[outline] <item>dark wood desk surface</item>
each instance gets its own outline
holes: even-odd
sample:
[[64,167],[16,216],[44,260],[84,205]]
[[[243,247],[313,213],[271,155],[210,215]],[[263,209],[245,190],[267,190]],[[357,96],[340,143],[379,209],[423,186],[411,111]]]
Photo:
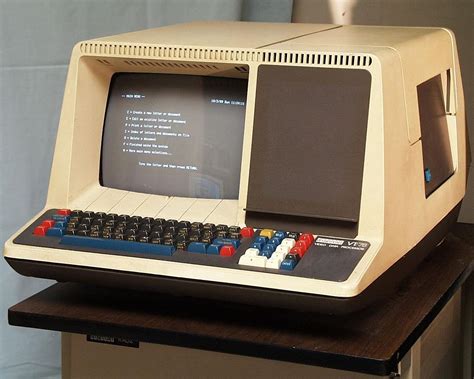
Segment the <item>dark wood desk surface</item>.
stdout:
[[471,273],[474,261],[474,225],[458,224],[442,245],[438,247],[394,295],[360,312],[342,317],[328,316],[252,307],[120,290],[107,289],[68,283],[56,284],[9,309],[9,321],[12,325],[76,333],[121,337],[146,342],[174,345],[281,360],[381,375],[387,375],[395,371],[399,361]]

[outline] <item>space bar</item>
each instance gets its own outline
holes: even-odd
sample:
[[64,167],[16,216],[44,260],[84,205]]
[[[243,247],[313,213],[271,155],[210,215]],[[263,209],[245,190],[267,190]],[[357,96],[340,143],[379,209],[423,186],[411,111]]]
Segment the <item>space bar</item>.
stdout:
[[89,248],[112,250],[118,250],[133,253],[143,253],[159,255],[171,256],[175,250],[175,247],[166,245],[158,244],[142,243],[138,242],[110,239],[95,238],[82,236],[65,235],[60,239],[60,244]]

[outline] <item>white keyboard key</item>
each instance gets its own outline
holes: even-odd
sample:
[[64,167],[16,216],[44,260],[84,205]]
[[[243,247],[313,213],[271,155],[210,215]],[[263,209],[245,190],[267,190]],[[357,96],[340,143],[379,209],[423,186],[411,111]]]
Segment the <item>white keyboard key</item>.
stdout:
[[248,266],[259,267],[265,268],[267,260],[268,260],[267,257],[263,256],[248,256],[245,254],[240,257],[239,262],[240,265],[244,265]]
[[277,247],[275,251],[275,253],[284,254],[284,255],[288,254],[291,248],[288,246],[284,246],[282,241],[282,244]]
[[244,254],[244,255],[241,256],[238,263],[241,265],[244,265],[251,266],[253,256],[248,256]]
[[257,248],[248,248],[245,253],[246,256],[258,256],[260,252]]
[[277,269],[279,269],[282,261],[284,260],[279,256],[275,256],[275,253],[266,263],[266,268]]
[[286,246],[290,248],[290,249],[295,246],[296,242],[295,239],[291,238],[287,238],[283,239],[280,246]]
[[268,258],[264,256],[258,256],[256,257],[252,257],[252,266],[265,268],[268,260]]

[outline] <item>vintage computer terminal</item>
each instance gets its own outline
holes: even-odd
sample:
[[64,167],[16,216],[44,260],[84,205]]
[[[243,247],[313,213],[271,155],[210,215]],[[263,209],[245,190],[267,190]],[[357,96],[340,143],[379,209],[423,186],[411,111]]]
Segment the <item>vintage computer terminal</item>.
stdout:
[[22,275],[134,289],[173,294],[323,312],[349,312],[369,304],[399,282],[441,242],[457,216],[466,188],[466,139],[463,91],[454,34],[445,28],[425,28],[229,22],[195,22],[83,41],[74,46],[70,62],[45,208],[6,242],[4,255],[9,264]]

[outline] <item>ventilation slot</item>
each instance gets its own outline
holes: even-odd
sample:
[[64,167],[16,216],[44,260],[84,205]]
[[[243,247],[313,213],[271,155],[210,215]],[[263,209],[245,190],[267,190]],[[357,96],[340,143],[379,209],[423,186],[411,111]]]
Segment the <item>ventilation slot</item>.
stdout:
[[235,66],[235,69],[241,73],[247,74],[249,72],[248,67],[244,66]]
[[111,66],[112,64],[108,61],[104,59],[97,59],[98,62],[104,65]]
[[366,67],[370,66],[372,63],[372,58],[366,55],[352,54],[334,54],[304,53],[278,52],[263,52],[263,62],[268,63],[284,63],[288,64],[311,65],[343,66]]
[[94,43],[90,42],[85,42],[80,44],[80,50],[83,54],[94,55],[102,55],[125,56],[131,57],[167,59],[184,60],[188,59],[214,61],[212,60],[223,61],[257,62],[261,61],[262,52],[258,51],[219,49],[213,49],[186,47],[160,46],[150,46],[134,44]]
[[124,63],[130,66],[141,67],[147,66],[148,67],[157,67],[175,69],[184,69],[199,70],[203,70],[212,71],[219,70],[218,66],[210,64],[193,63],[171,62],[165,62],[132,60],[123,60]]

